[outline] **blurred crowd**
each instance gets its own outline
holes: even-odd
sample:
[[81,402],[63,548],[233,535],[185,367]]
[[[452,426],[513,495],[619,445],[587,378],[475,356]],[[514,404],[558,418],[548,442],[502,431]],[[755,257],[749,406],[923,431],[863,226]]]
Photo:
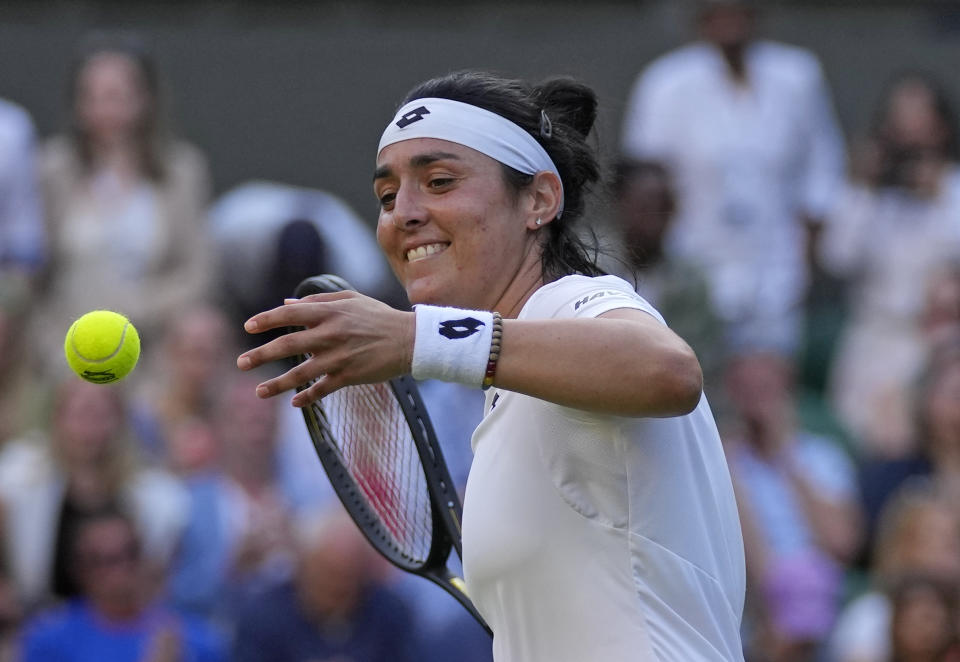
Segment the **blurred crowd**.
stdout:
[[[214,199],[203,149],[175,138],[166,121],[159,73],[139,38],[129,34],[96,34],[80,45],[68,89],[70,124],[40,140],[25,109],[0,99],[0,662],[56,660],[340,662],[490,660],[489,638],[453,600],[424,580],[400,574],[371,552],[333,496],[295,410],[288,401],[256,399],[253,386],[262,378],[235,371],[235,355],[255,339],[241,333],[247,315],[280,303],[304,276],[337,272],[362,291],[402,308],[406,302],[377,248],[371,224],[332,193],[265,181],[245,182]],[[960,152],[957,121],[939,81],[914,71],[890,81],[870,126],[841,132],[819,60],[807,50],[761,39],[752,2],[701,1],[694,41],[645,65],[623,98],[625,113],[618,155],[608,155],[613,203],[598,224],[609,271],[627,276],[698,353],[736,487],[747,553],[748,591],[743,637],[748,662],[957,662],[960,658]],[[138,325],[145,349],[139,368],[121,385],[88,385],[69,372],[61,352],[69,322],[92,309],[118,309]],[[469,438],[481,414],[480,393],[451,384],[425,383],[422,388],[456,481],[463,487],[470,462]]]

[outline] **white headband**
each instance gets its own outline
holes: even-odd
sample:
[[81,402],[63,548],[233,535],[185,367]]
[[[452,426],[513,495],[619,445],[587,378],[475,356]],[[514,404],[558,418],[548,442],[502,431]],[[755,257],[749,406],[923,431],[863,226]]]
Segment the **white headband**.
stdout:
[[384,130],[378,148],[378,154],[386,147],[397,142],[418,138],[435,138],[459,144],[476,150],[524,174],[532,175],[542,171],[548,171],[556,174],[561,186],[561,198],[557,216],[563,212],[562,180],[556,166],[545,150],[532,135],[518,125],[497,114],[469,104],[443,98],[421,98],[409,102],[400,109],[395,118]]

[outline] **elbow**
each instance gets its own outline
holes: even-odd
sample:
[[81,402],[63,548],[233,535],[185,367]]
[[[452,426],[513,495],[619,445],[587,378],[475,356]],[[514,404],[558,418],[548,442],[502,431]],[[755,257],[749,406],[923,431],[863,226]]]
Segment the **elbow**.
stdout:
[[670,417],[681,416],[691,413],[699,404],[702,397],[703,383],[703,374],[698,360],[692,349],[685,345],[673,352],[663,364],[661,409],[656,415],[660,417]]

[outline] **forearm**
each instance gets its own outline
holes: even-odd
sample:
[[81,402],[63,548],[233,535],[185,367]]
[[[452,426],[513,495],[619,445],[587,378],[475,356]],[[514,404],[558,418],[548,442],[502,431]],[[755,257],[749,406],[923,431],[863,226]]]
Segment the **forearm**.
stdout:
[[593,319],[549,320],[504,320],[503,347],[494,382],[497,387],[525,394],[562,405],[595,412],[628,416],[659,417],[682,415],[692,410],[700,400],[702,377],[696,357],[685,343],[651,317],[648,323],[612,316]]
[[[595,318],[535,320],[504,320],[502,347],[493,385],[559,404],[592,412],[639,417],[661,417],[681,415],[692,411],[701,400],[702,378],[699,363],[689,346],[653,316],[635,309],[615,309]],[[379,302],[352,292],[313,295],[252,317],[245,326],[248,332],[257,333],[280,327],[308,327],[301,331],[285,335],[239,356],[238,367],[244,370],[291,356],[310,354],[312,358],[259,386],[258,395],[268,397],[314,380],[313,384],[294,398],[294,404],[301,407],[348,384],[373,383],[411,371],[418,330],[414,314],[394,310]],[[482,356],[462,356],[463,361],[487,361],[489,347],[482,347]],[[431,372],[420,369],[421,376]]]

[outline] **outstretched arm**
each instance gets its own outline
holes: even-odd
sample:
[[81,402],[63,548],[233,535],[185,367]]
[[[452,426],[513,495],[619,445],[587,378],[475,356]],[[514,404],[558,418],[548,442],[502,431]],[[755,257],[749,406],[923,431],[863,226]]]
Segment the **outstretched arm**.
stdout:
[[[623,308],[609,311],[596,318],[539,320],[504,320],[503,345],[494,383],[497,387],[583,410],[627,416],[675,416],[690,412],[700,401],[702,378],[697,359],[685,342],[652,316],[640,310]],[[396,310],[354,291],[316,295],[255,315],[245,327],[251,334],[291,326],[306,327],[247,352],[238,359],[238,367],[246,369],[299,354],[311,354],[311,359],[258,387],[260,397],[270,397],[316,378],[317,382],[293,400],[300,407],[346,385],[376,382],[410,372],[415,334],[415,314]]]

